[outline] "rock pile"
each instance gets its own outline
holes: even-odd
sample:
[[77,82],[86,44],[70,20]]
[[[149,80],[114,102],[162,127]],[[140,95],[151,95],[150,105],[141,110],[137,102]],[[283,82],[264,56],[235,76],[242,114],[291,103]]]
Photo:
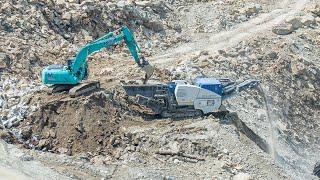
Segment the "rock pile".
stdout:
[[157,2],[141,1],[66,1],[62,0],[48,1],[19,1],[5,0],[0,8],[0,17],[1,21],[0,26],[0,70],[4,72],[17,73],[21,74],[26,77],[37,79],[41,68],[45,65],[56,63],[64,63],[67,58],[74,55],[81,45],[106,33],[125,25],[134,31],[137,40],[143,45],[152,39],[158,39],[159,42],[171,41],[173,36],[176,32],[174,29],[168,28],[172,14],[167,14],[173,10],[166,3],[161,1]]
[[210,2],[212,1],[204,2],[194,2],[193,8],[185,8],[189,6],[191,1],[174,1],[175,6],[177,6],[177,16],[180,16],[179,21],[179,29],[183,29],[182,33],[188,38],[193,35],[194,32],[201,33],[207,33],[218,32],[230,29],[240,23],[245,22],[255,17],[259,14],[268,11],[263,9],[263,5],[258,4],[259,2],[254,3],[250,2],[238,1],[218,1]]
[[[126,50],[113,56],[96,54],[91,57],[91,74],[101,81],[102,88],[108,88],[85,97],[69,98],[64,94],[48,96],[40,92],[35,95],[32,93],[43,89],[39,81],[39,73],[43,67],[49,64],[61,63],[74,54],[83,44],[123,25],[127,25],[132,29],[147,55],[175,46],[180,42],[190,38],[197,42],[198,38],[208,38],[216,32],[227,31],[234,26],[269,10],[266,1],[255,1],[263,5],[240,1],[129,1],[53,0],[48,2],[43,0],[18,1],[4,0],[0,8],[0,111],[0,138],[8,142],[19,141],[23,147],[62,154],[77,155],[81,159],[101,166],[118,161],[122,163],[143,166],[144,171],[151,166],[170,169],[178,174],[187,174],[191,177],[205,175],[208,179],[222,172],[224,179],[259,179],[270,178],[278,179],[283,178],[271,160],[270,156],[257,147],[258,141],[246,137],[224,117],[220,119],[211,116],[181,121],[164,120],[148,121],[153,119],[139,113],[143,107],[132,105],[132,101],[121,94],[119,86],[123,79],[133,82],[142,72],[134,67],[134,62],[124,62],[128,56]],[[294,151],[307,156],[303,160],[294,158],[294,153],[282,153],[279,149],[277,156],[284,162],[296,168],[310,159],[309,154],[319,147],[319,89],[320,85],[318,61],[320,52],[319,39],[320,8],[317,6],[311,10],[289,18],[283,24],[273,28],[274,33],[287,36],[258,36],[244,41],[231,48],[219,50],[216,54],[206,51],[187,53],[179,57],[171,57],[173,62],[177,62],[177,66],[170,61],[163,62],[170,70],[157,69],[154,80],[167,81],[174,79],[182,79],[191,80],[200,75],[214,76],[220,78],[228,77],[239,81],[253,77],[261,80],[268,101],[272,106],[271,113],[277,121],[275,131],[287,146],[294,147]],[[263,97],[255,90],[237,96],[236,103],[224,102],[227,106],[237,106],[236,112],[257,133],[267,132],[263,138],[270,137],[270,132],[268,118],[270,113],[265,109]],[[305,169],[298,168],[297,173]],[[106,58],[109,63],[102,63]]]
[[30,81],[22,80],[22,79],[15,77],[3,75],[0,81],[0,123],[7,128],[18,125],[20,121],[26,117],[31,113],[37,110],[37,105],[29,106],[30,100],[34,92],[38,91],[44,87],[40,84]]
[[119,101],[113,101],[110,96],[103,92],[99,92],[87,97],[81,97],[73,99],[63,99],[59,98],[43,105],[39,108],[20,125],[20,131],[16,135],[19,141],[29,148],[35,148],[39,150],[49,151],[58,153],[69,154],[69,155],[84,152],[98,152],[105,154],[111,153],[113,146],[118,146],[117,142],[113,142],[112,138],[117,134],[120,126],[122,114],[126,111],[129,115],[131,113],[125,110],[125,106],[119,107],[121,106]]
[[314,27],[319,26],[320,14],[318,13],[319,11],[319,6],[315,6],[311,11],[312,12],[301,16],[295,15],[296,16],[292,16],[286,19],[286,21],[279,24],[273,27],[272,32],[279,35],[286,35],[291,33],[294,31],[304,27],[306,28],[311,27],[311,28]]

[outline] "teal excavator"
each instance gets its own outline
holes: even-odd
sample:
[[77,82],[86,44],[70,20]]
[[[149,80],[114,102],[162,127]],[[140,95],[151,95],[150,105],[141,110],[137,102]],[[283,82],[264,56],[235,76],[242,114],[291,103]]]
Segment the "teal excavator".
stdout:
[[149,64],[144,58],[139,56],[139,52],[141,51],[136,42],[133,35],[127,27],[123,25],[123,27],[115,31],[109,33],[87,44],[79,50],[75,57],[71,58],[67,60],[67,64],[63,65],[50,65],[43,69],[42,74],[42,82],[45,84],[52,85],[50,91],[52,93],[60,92],[65,91],[69,91],[70,96],[73,97],[81,95],[95,90],[100,88],[100,84],[99,81],[83,82],[88,76],[88,70],[87,57],[91,54],[102,49],[117,45],[121,42],[125,42],[129,50],[135,61],[142,70],[145,71],[145,76],[144,83],[151,77],[154,71],[154,67]]

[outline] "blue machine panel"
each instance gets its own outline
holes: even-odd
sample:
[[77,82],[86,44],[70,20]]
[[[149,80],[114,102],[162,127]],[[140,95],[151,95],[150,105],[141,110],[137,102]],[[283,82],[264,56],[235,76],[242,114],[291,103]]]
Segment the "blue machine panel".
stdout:
[[176,83],[172,82],[169,82],[168,84],[168,88],[170,93],[174,94],[175,89],[176,87]]
[[217,94],[222,95],[223,89],[222,85],[220,81],[214,78],[196,78],[195,80],[195,84],[200,87],[216,93]]

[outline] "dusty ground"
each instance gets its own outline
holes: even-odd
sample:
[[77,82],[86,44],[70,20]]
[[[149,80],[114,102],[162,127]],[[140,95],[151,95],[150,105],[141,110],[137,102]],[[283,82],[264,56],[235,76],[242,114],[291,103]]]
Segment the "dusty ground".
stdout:
[[[0,44],[1,96],[1,138],[17,147],[1,142],[5,155],[0,161],[4,166],[0,173],[31,178],[40,177],[86,179],[114,178],[119,179],[239,179],[317,179],[312,174],[314,164],[319,160],[320,129],[319,112],[319,54],[320,14],[319,1],[300,0],[275,2],[271,1],[138,1],[134,3],[129,1],[107,2],[71,2],[53,1],[47,4],[41,1],[13,2],[6,0],[0,8],[1,28]],[[53,63],[63,63],[68,56],[72,56],[82,44],[124,24],[132,29],[148,60],[158,68],[151,82],[166,82],[172,79],[191,79],[199,75],[219,77],[227,77],[237,80],[253,77],[262,80],[261,89],[248,91],[224,103],[232,113],[225,117],[216,117],[212,116],[178,120],[156,118],[142,113],[146,110],[135,105],[122,93],[121,83],[141,83],[142,73],[136,66],[125,48],[121,46],[92,55],[89,59],[90,79],[100,80],[103,89],[90,95],[73,99],[64,94],[48,95],[44,92],[38,74],[44,66]],[[31,174],[43,165],[48,168],[41,174]],[[279,33],[279,24],[289,28],[282,30],[284,34]]]

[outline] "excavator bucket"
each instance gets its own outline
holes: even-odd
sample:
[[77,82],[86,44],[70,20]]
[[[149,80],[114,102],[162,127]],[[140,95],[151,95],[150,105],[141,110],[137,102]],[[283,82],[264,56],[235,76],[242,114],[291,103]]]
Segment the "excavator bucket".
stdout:
[[149,64],[147,64],[143,66],[142,69],[144,72],[145,70],[145,78],[143,83],[146,84],[146,82],[150,79],[154,72],[155,68]]
[[141,60],[140,68],[144,71],[145,71],[145,77],[143,83],[143,84],[147,84],[145,83],[150,79],[154,72],[155,68],[151,65],[150,64],[146,59],[145,61],[145,59],[142,55]]

